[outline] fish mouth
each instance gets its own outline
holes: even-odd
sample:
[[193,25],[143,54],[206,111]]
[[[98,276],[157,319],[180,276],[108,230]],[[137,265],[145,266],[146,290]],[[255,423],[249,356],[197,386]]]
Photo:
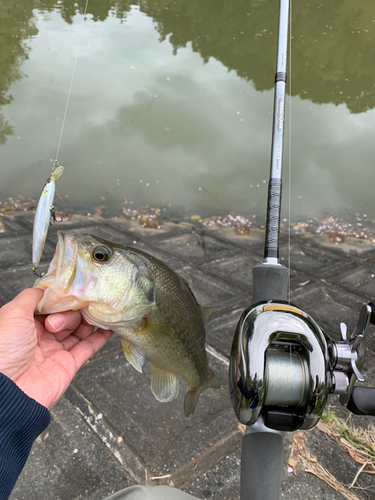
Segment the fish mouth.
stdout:
[[43,314],[47,314],[55,312],[60,312],[72,309],[81,309],[82,303],[74,293],[74,284],[77,272],[78,245],[74,236],[58,231],[57,236],[57,244],[54,256],[51,262],[46,275],[42,277],[36,286],[40,288],[44,289],[44,295],[37,307],[37,311]]

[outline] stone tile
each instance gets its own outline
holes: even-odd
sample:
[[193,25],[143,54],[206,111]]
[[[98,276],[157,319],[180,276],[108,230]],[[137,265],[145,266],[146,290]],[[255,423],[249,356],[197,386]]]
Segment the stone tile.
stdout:
[[29,233],[28,227],[23,224],[24,218],[25,220],[26,213],[22,213],[20,217],[15,217],[14,214],[1,214],[0,219],[4,227],[5,232],[0,234],[0,239],[7,236],[12,235],[19,235],[25,233]]
[[[14,223],[22,227],[30,234],[32,234],[35,214],[35,212],[28,212],[24,213],[16,212],[11,214],[6,214],[5,217]],[[56,226],[60,226],[60,229],[65,230],[65,228],[78,225],[89,226],[87,225],[97,224],[96,218],[92,218],[88,216],[79,214],[69,214],[69,220],[62,222],[57,222],[49,228],[51,229]],[[105,219],[101,219],[101,221],[105,221]]]
[[[8,289],[12,292],[12,298],[18,293],[25,289],[33,286],[37,278],[32,271],[31,265],[13,266],[6,270],[2,271],[2,280],[6,285]],[[48,269],[48,263],[43,263],[39,268],[42,273]]]
[[[0,266],[2,268],[7,268],[12,265],[24,264],[25,262],[30,263],[30,267],[31,269],[32,247],[32,239],[29,235],[25,234],[24,235],[10,236],[4,236],[0,238],[0,253],[1,257]],[[46,246],[46,251],[53,255],[53,247],[48,244]]]
[[109,219],[108,222],[109,226],[117,231],[126,231],[134,235],[138,238],[142,238],[146,240],[152,240],[165,237],[165,235],[169,235],[188,232],[190,233],[196,229],[194,226],[185,222],[162,222],[162,226],[159,228],[142,227],[139,221],[128,221],[120,217],[115,219]]
[[204,234],[200,234],[198,232],[191,232],[158,240],[157,244],[159,248],[189,262],[195,263],[204,261],[215,258],[224,254],[236,251],[235,247],[227,243],[218,240]]
[[240,297],[244,294],[243,290],[209,274],[203,272],[199,269],[191,266],[186,266],[176,270],[178,274],[186,280],[189,284],[199,304],[204,307],[216,307],[228,301],[232,300],[239,295]]
[[[205,226],[201,231],[216,238],[230,243],[240,247],[248,249],[250,247],[257,250],[256,251],[259,255],[263,255],[264,249],[265,233],[265,229],[255,228],[250,228],[248,235],[240,235],[236,234],[234,227],[220,227],[216,225],[211,226]],[[281,232],[280,238],[281,242],[286,243],[288,238]]]
[[[354,263],[354,261],[344,255],[340,255],[332,252],[329,252],[319,247],[304,245],[295,241],[295,242],[291,244],[290,255],[291,267],[298,270],[304,271],[313,275],[320,277],[330,274],[344,267]],[[288,245],[284,245],[280,247],[280,254],[281,262],[286,266],[288,266]]]
[[76,500],[83,498],[89,500],[101,500],[113,492],[134,484],[134,480],[106,446],[104,446],[76,412],[66,398],[62,398],[53,410],[51,424],[37,440],[34,444],[30,456],[10,498],[12,500],[39,500],[44,497],[56,500]]
[[91,362],[99,363],[101,362],[103,358],[114,353],[119,354],[120,352],[123,356],[123,352],[121,348],[120,342],[120,338],[117,334],[113,334],[109,341],[105,344],[103,348],[91,358],[90,359],[87,363],[93,363]]
[[364,297],[368,301],[375,300],[375,260],[371,260],[366,264],[346,271],[330,279],[330,281],[351,291],[354,291]]
[[208,321],[206,327],[206,342],[226,358],[229,360],[230,356],[233,339],[236,327],[239,319],[242,313],[250,304],[250,302],[243,302],[214,312],[212,316]]
[[230,281],[235,284],[246,289],[251,293],[252,289],[252,270],[253,266],[257,265],[260,261],[258,256],[254,257],[246,253],[240,251],[233,255],[215,259],[201,265],[200,268],[204,271],[208,271],[213,274]]
[[231,500],[238,499],[240,494],[240,478],[241,456],[241,451],[239,447],[236,451],[229,455],[196,480],[190,485],[184,488],[184,491],[200,499],[219,500]]
[[54,242],[54,245],[56,245],[57,239],[57,231],[61,230],[70,234],[91,234],[98,237],[121,244],[126,245],[131,245],[133,242],[133,238],[129,235],[117,232],[104,224],[98,224],[72,225],[66,228],[65,223],[55,223],[50,229],[48,235],[48,239]]
[[[222,278],[230,281],[236,285],[242,287],[246,290],[249,290],[252,295],[253,278],[252,273],[252,268],[256,265],[261,264],[262,260],[259,256],[253,256],[241,251],[234,255],[228,256],[213,260],[211,262],[205,263],[199,266],[200,269],[207,271]],[[293,288],[304,282],[312,281],[311,275],[307,275],[304,271],[293,269],[293,266],[290,270],[291,286]]]
[[298,288],[292,292],[291,298],[292,303],[304,309],[328,334],[334,340],[339,340],[339,325],[341,321],[348,325],[348,331],[351,333],[357,322],[360,310],[364,302],[357,296],[339,288],[329,284],[320,282]]
[[370,240],[366,239],[355,238],[354,236],[342,236],[342,241],[339,243],[333,243],[331,240],[331,235],[327,234],[305,233],[293,237],[292,240],[297,239],[305,245],[309,245],[314,247],[319,246],[327,251],[348,256],[366,258],[375,254],[375,245]]
[[75,386],[88,402],[96,408],[110,424],[114,434],[122,436],[126,447],[147,469],[149,482],[153,482],[150,478],[171,474],[171,479],[177,487],[182,484],[190,474],[197,476],[204,467],[209,468],[210,456],[215,454],[215,450],[219,445],[220,451],[226,442],[221,458],[226,455],[225,450],[238,446],[239,438],[237,423],[230,402],[227,386],[227,366],[218,360],[209,356],[209,363],[222,384],[221,390],[207,390],[201,395],[194,416],[185,418],[183,411],[183,403],[186,387],[185,382],[181,379],[180,394],[177,399],[167,404],[160,403],[153,396],[150,389],[149,366],[146,367],[143,374],[136,372],[125,359],[123,355],[118,354],[106,359],[100,364],[82,369],[75,378]]
[[291,473],[285,480],[282,485],[282,491],[280,496],[280,500],[294,500],[299,499],[303,500],[307,499],[312,500],[343,500],[344,497],[339,493],[335,491],[326,483],[313,475],[303,471],[299,471],[295,474]]
[[175,271],[185,264],[183,260],[169,253],[162,251],[152,243],[150,244],[146,243],[142,240],[133,240],[137,243],[130,245],[143,251],[149,254],[167,264],[171,269]]

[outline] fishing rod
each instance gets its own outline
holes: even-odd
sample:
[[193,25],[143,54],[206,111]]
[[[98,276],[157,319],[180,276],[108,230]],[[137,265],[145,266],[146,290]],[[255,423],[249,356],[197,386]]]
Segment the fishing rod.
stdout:
[[246,432],[242,442],[240,500],[278,500],[280,495],[283,458],[283,432],[310,429],[318,423],[330,394],[340,394],[340,402],[352,412],[361,415],[375,415],[375,388],[355,387],[356,380],[364,381],[361,371],[364,360],[369,322],[375,325],[375,303],[371,302],[363,306],[356,326],[349,337],[345,323],[340,324],[341,340],[335,343],[304,310],[288,302],[289,270],[279,263],[279,246],[285,101],[289,0],[280,0],[277,48],[270,177],[268,192],[267,215],[264,256],[263,263],[253,268],[253,303],[241,315],[234,335],[229,366],[229,389],[233,408],[239,421],[246,426]]
[[268,194],[264,256],[264,263],[253,268],[253,301],[257,302],[263,299],[281,298],[286,300],[289,277],[288,269],[281,265],[279,259],[279,242],[282,187],[283,146],[284,136],[285,108],[286,81],[287,77],[286,69],[287,59],[289,0],[280,0],[279,11],[279,19],[277,45],[275,82],[273,115],[273,124],[271,154],[270,177],[268,187]]

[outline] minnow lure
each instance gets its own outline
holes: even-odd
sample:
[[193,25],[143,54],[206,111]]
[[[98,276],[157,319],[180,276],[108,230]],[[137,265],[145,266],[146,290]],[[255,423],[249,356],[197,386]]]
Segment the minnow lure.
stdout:
[[33,230],[32,260],[33,272],[40,277],[40,273],[36,270],[39,264],[43,251],[51,218],[55,220],[54,208],[53,203],[55,192],[55,184],[58,178],[62,175],[64,168],[63,166],[59,166],[57,158],[53,165],[52,174],[47,180],[43,188],[37,207],[35,214]]

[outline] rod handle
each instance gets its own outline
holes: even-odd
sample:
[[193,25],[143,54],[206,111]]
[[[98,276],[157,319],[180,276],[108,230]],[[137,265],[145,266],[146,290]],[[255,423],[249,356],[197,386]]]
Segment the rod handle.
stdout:
[[259,264],[252,269],[253,281],[253,291],[252,302],[255,303],[262,301],[274,300],[277,301],[287,301],[288,295],[289,271],[285,266],[278,265]]
[[241,477],[240,500],[279,500],[280,496],[283,459],[283,439],[280,434],[271,432],[252,432],[245,435],[242,441],[241,464]]

